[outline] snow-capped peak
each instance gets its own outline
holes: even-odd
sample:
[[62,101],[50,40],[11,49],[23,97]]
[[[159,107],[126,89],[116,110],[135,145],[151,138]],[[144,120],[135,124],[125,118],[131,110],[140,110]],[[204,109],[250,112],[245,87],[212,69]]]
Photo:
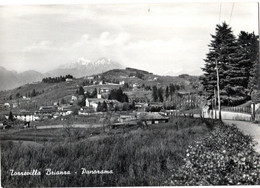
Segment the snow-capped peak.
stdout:
[[96,65],[100,65],[111,64],[112,63],[111,59],[103,58],[101,58],[96,61],[95,62]]
[[90,63],[92,62],[88,59],[82,57],[80,58],[75,62],[82,63],[80,64],[85,65]]
[[92,61],[83,57],[82,57],[80,58],[79,58],[75,61],[71,63],[63,65],[62,65],[58,68],[63,69],[80,69],[84,67],[95,66],[102,66],[100,67],[106,66],[110,66],[118,64],[114,62],[110,59],[106,58],[101,58],[95,61]]

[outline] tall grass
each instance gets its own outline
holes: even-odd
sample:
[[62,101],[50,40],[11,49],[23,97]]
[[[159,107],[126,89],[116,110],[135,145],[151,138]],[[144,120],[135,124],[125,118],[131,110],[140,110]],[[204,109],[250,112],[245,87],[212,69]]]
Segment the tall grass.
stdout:
[[[169,124],[153,125],[148,129],[132,128],[126,129],[122,132],[112,130],[108,133],[101,133],[98,135],[82,139],[75,137],[73,133],[62,142],[46,142],[41,145],[34,146],[30,145],[15,144],[11,142],[5,142],[1,144],[1,153],[2,183],[4,187],[45,187],[98,186],[156,186],[163,185],[166,180],[171,176],[171,169],[179,167],[184,164],[183,158],[185,157],[187,147],[193,144],[195,140],[206,135],[209,131],[205,123],[198,119],[188,119],[182,118],[173,120]],[[42,176],[10,176],[10,169],[17,171],[22,171],[36,169],[42,172]],[[81,175],[81,168],[85,168],[89,170],[112,170],[114,174],[94,175]],[[45,175],[45,171],[48,167],[54,170],[70,171],[74,174],[65,176],[49,176]]]

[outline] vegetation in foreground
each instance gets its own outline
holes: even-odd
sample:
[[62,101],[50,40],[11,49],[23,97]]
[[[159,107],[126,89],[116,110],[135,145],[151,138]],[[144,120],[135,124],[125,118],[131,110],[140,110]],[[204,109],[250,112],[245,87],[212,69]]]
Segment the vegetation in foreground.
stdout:
[[171,179],[167,183],[167,185],[205,185],[260,185],[260,155],[254,149],[254,144],[251,137],[243,135],[235,126],[222,125],[215,128],[208,137],[200,140],[195,146],[191,146],[187,149],[186,154],[185,163],[180,168],[173,170]]
[[[35,144],[27,144],[16,142],[6,141],[1,143],[1,147],[2,151],[1,155],[2,161],[1,167],[2,183],[3,187],[36,187],[101,186],[151,186],[174,185],[252,185],[259,184],[260,174],[260,156],[253,148],[254,144],[251,137],[243,135],[237,128],[224,125],[217,121],[201,119],[178,117],[165,124],[152,125],[147,129],[142,129],[137,127],[133,127],[113,129],[105,132],[103,128],[84,129],[63,129],[59,139],[42,142]],[[10,169],[17,171],[21,171],[37,169],[42,172],[42,176],[11,176]],[[81,174],[81,168],[85,168],[88,170],[112,170],[114,174]],[[71,175],[62,175],[46,176],[45,171],[48,167],[54,171],[72,171]],[[54,134],[49,130],[45,133],[41,130],[42,135]]]
[[[193,144],[195,140],[208,134],[210,128],[199,119],[185,118],[177,118],[166,124],[151,125],[148,129],[133,128],[117,129],[106,132],[100,131],[98,135],[88,137],[82,139],[74,133],[79,129],[72,129],[71,132],[64,130],[64,134],[68,134],[66,138],[60,141],[46,142],[38,145],[14,143],[10,141],[1,144],[2,151],[1,155],[2,161],[2,183],[4,187],[33,187],[37,186],[41,187],[66,186],[121,186],[162,185],[171,175],[171,169],[179,167],[184,164],[183,158],[185,157],[187,147]],[[10,169],[20,171],[37,169],[42,172],[42,176],[11,176]],[[112,170],[114,174],[94,175],[81,175],[81,168],[85,168],[89,170]],[[57,171],[71,171],[74,175],[61,176],[63,175],[51,176],[46,176],[45,171],[48,168]]]

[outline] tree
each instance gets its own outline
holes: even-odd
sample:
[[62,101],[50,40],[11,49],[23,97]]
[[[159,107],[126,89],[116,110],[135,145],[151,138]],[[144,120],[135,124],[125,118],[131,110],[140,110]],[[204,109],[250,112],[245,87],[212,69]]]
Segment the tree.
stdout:
[[152,94],[153,100],[155,103],[158,99],[157,87],[155,86],[153,86],[152,89]]
[[35,97],[37,95],[35,89],[33,89],[31,95],[31,97]]
[[[227,78],[229,81],[226,87],[226,91],[228,91],[229,96],[228,105],[238,105],[245,102],[250,99],[251,92],[254,87],[253,79],[255,76],[252,72],[254,68],[254,63],[257,62],[257,39],[253,32],[250,34],[246,32],[241,31],[238,37],[237,42],[235,53],[231,54],[230,64],[228,65]],[[249,85],[250,77],[252,78],[250,83]]]
[[123,92],[121,88],[121,86],[119,89],[115,89],[111,90],[111,91],[108,97],[109,100],[118,100],[120,102],[128,102],[129,100],[128,101],[128,96],[124,93]]
[[14,121],[14,117],[12,112],[10,111],[8,119],[9,120],[13,122]]
[[[258,89],[260,90],[260,85],[259,80],[260,80],[259,60],[259,36],[257,36],[253,33],[248,34],[248,33],[243,32],[243,34],[241,31],[241,34],[238,40],[242,42],[247,50],[247,54],[250,60],[250,65],[249,63],[250,68],[249,73],[250,74],[248,84],[248,89],[250,90],[250,94],[251,94],[253,90]],[[246,37],[243,37],[244,36]]]
[[20,93],[17,93],[16,96],[16,98],[20,98]]
[[216,25],[216,31],[215,35],[211,35],[212,39],[209,45],[209,51],[206,56],[205,63],[205,67],[201,69],[204,71],[204,77],[202,77],[202,83],[207,94],[207,98],[210,99],[214,98],[214,90],[216,87],[217,82],[216,69],[217,64],[219,74],[220,82],[220,91],[223,104],[224,103],[228,103],[229,97],[229,91],[228,84],[229,82],[228,71],[230,63],[232,60],[232,56],[236,50],[236,39],[230,27],[224,22],[222,25]]
[[102,110],[102,106],[100,102],[99,103],[98,101],[97,112],[101,112]]
[[170,90],[169,93],[171,97],[171,101],[172,101],[172,97],[176,89],[174,85],[172,84],[170,84],[169,89]]
[[61,100],[61,104],[66,104],[67,102],[63,97]]
[[82,86],[80,86],[78,92],[79,95],[84,95],[84,91],[85,92]]
[[158,90],[157,88],[157,94],[159,102],[163,102],[163,90],[161,86]]
[[92,91],[91,96],[91,98],[97,98],[97,89],[96,88]]
[[107,103],[104,101],[103,100],[102,107],[102,111],[105,112],[107,111]]
[[165,90],[165,95],[166,101],[168,99],[169,95],[169,87],[167,86]]

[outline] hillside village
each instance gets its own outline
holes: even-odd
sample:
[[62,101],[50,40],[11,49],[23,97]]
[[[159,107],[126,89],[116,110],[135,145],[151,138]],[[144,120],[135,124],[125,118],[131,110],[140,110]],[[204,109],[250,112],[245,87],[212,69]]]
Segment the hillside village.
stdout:
[[155,75],[148,72],[130,68],[124,69],[115,69],[99,74],[85,77],[77,79],[70,75],[67,75],[63,77],[45,78],[40,82],[25,85],[12,90],[2,92],[1,97],[1,120],[4,125],[9,118],[11,112],[12,117],[29,126],[31,122],[36,122],[43,121],[47,119],[57,119],[62,120],[66,117],[74,115],[81,116],[92,116],[104,114],[111,112],[116,112],[118,117],[113,120],[112,124],[125,122],[130,120],[136,124],[139,119],[147,116],[146,120],[151,120],[152,123],[166,120],[168,116],[181,111],[197,109],[203,104],[203,98],[199,94],[199,83],[198,78],[187,75],[181,75],[178,77],[167,77]]

